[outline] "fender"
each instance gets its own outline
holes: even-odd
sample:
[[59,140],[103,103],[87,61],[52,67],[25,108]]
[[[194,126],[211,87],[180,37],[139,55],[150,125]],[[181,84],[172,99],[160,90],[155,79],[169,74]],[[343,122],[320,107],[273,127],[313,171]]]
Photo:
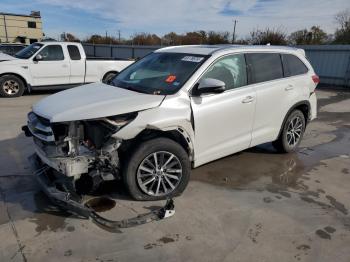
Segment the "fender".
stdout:
[[14,75],[20,78],[24,81],[26,88],[32,84],[32,78],[30,73],[29,64],[25,63],[23,63],[13,64],[18,60],[11,60],[13,61],[9,61],[1,62],[0,77],[4,75]]
[[[310,114],[310,110],[311,106],[309,101],[307,100],[302,100],[293,105],[288,111],[284,118],[279,132],[277,138],[280,137],[281,134],[285,123],[288,117],[293,110],[299,106],[304,105],[306,105],[308,108],[308,114]],[[305,122],[307,125],[309,116],[305,119]]]

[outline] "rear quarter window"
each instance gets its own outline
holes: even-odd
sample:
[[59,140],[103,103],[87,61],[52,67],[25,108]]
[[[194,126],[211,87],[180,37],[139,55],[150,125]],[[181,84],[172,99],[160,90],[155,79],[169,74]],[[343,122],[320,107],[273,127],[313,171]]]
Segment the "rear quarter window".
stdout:
[[249,80],[250,84],[258,83],[283,78],[283,70],[281,61],[280,54],[276,53],[252,53],[250,54],[246,54],[246,58],[249,70]]
[[306,66],[297,56],[289,54],[282,54],[282,60],[283,64],[284,72],[285,77],[287,77],[299,75],[304,74],[308,72],[308,68]]

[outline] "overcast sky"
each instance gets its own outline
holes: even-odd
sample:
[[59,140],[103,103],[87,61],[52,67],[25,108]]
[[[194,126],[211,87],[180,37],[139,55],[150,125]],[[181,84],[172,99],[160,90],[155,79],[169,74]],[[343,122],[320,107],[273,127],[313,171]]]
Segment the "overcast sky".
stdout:
[[180,33],[197,30],[209,30],[228,31],[232,32],[234,19],[238,20],[237,29],[238,37],[243,38],[247,36],[251,30],[256,28],[263,29],[267,27],[280,29],[289,33],[299,29],[308,28],[314,25],[320,25],[327,33],[332,33],[336,27],[334,16],[337,12],[350,7],[350,0],[157,0],[31,0],[0,0],[0,12],[8,12],[28,14],[32,10],[41,10],[44,30],[47,36],[56,38],[62,32],[70,32],[82,38],[92,34],[104,34],[107,30],[109,35],[117,36],[118,29],[123,37],[128,37],[134,33],[143,32],[156,33],[160,35],[173,31]]

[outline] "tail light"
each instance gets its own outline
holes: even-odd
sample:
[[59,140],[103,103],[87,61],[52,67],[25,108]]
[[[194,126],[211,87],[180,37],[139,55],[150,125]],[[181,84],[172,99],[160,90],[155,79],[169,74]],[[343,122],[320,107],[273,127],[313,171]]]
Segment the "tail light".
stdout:
[[316,85],[320,83],[320,79],[318,75],[313,75],[312,78],[313,81]]

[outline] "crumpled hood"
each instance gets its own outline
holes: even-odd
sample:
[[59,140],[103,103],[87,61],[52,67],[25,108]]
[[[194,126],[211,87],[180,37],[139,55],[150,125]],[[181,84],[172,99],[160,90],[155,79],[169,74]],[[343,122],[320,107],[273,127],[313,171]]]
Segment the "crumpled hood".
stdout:
[[92,119],[116,115],[148,109],[156,107],[160,105],[164,97],[159,95],[152,95],[144,94],[100,83],[93,83],[63,91],[47,97],[41,100],[33,106],[33,112],[43,117],[48,119],[52,122],[62,122],[80,120]]
[[14,60],[18,60],[18,59],[14,57],[4,53],[0,52],[0,61],[5,61]]

